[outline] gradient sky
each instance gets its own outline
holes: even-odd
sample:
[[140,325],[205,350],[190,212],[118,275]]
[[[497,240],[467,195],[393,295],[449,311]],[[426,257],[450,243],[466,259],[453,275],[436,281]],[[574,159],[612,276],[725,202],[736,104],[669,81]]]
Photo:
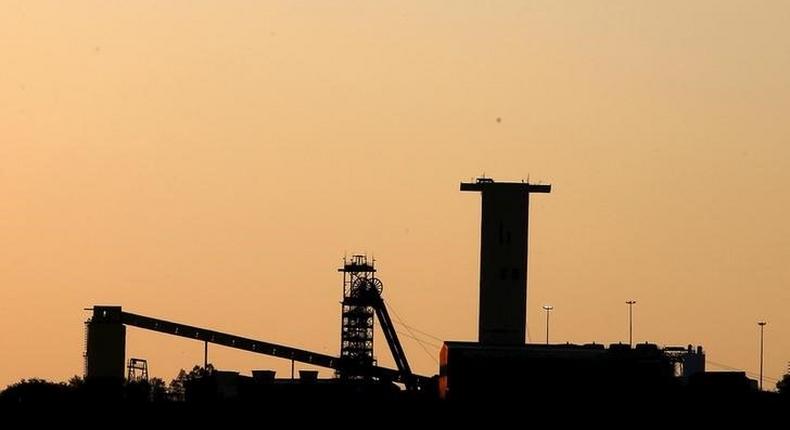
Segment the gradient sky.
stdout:
[[[552,340],[582,343],[628,341],[627,299],[635,298],[635,340],[674,345],[703,344],[712,362],[758,372],[759,319],[766,319],[766,376],[780,377],[790,359],[790,170],[790,4],[783,1],[309,1],[6,1],[0,5],[0,334],[0,386],[33,376],[61,380],[82,372],[84,306],[119,303],[130,311],[332,354],[339,353],[341,277],[336,271],[345,253],[374,253],[388,300],[403,322],[445,340],[471,340],[477,337],[479,195],[458,192],[459,182],[484,173],[498,179],[552,182],[553,192],[532,198],[528,306],[530,339],[543,342],[543,303],[552,303]],[[179,370],[202,362],[202,344],[130,328],[127,355],[148,359],[152,374],[171,380]],[[275,369],[286,376],[290,363],[212,346],[210,360],[221,369]],[[436,374],[437,348],[404,338],[404,347],[415,371]],[[393,365],[380,334],[375,349],[381,364]]]

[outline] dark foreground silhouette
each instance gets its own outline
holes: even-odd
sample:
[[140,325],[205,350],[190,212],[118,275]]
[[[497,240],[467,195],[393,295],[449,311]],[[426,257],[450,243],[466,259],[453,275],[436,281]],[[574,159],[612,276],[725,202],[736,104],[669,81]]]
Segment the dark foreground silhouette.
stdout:
[[777,384],[778,392],[761,392],[713,383],[704,386],[668,387],[646,390],[635,387],[585,387],[573,386],[570,381],[562,381],[567,386],[539,387],[520,386],[458,400],[442,400],[433,393],[416,393],[403,390],[398,385],[366,381],[345,381],[337,379],[280,380],[256,381],[247,377],[227,385],[229,372],[216,371],[209,364],[208,368],[195,367],[189,372],[182,371],[169,384],[158,378],[113,384],[105,382],[86,382],[78,376],[63,384],[37,379],[23,380],[9,386],[0,393],[0,407],[4,410],[46,410],[59,407],[86,408],[96,413],[126,412],[165,414],[178,419],[215,418],[231,413],[234,417],[255,416],[280,416],[294,411],[353,410],[363,414],[390,413],[395,412],[445,420],[479,419],[481,415],[496,412],[492,417],[502,419],[524,413],[541,411],[566,419],[581,419],[585,413],[648,414],[652,416],[681,417],[690,413],[697,418],[721,420],[730,417],[762,416],[766,414],[784,416],[790,412],[790,374]]

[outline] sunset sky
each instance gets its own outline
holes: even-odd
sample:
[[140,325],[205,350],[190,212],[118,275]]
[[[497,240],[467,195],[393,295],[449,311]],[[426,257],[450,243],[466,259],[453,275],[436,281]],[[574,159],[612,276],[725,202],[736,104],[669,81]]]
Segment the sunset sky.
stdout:
[[[342,257],[361,251],[375,256],[386,299],[402,322],[444,340],[476,340],[480,196],[459,191],[459,182],[484,174],[499,179],[552,183],[552,193],[532,196],[527,331],[532,341],[544,342],[544,304],[552,304],[552,342],[607,343],[629,340],[627,299],[634,299],[635,340],[670,345],[703,344],[711,370],[727,366],[759,372],[759,319],[765,319],[765,375],[776,379],[786,371],[790,353],[790,3],[783,1],[252,1],[82,1],[5,0],[0,9],[0,387],[30,376],[63,381],[83,371],[85,306],[117,303],[129,311],[331,354],[339,354]],[[127,356],[148,359],[151,374],[168,380],[203,360],[203,344],[129,328]],[[289,376],[290,362],[212,346],[209,361],[227,370],[275,369]],[[410,338],[402,338],[411,365],[420,374],[437,374],[438,340],[426,337],[425,350]],[[394,366],[379,331],[375,350],[381,365]]]

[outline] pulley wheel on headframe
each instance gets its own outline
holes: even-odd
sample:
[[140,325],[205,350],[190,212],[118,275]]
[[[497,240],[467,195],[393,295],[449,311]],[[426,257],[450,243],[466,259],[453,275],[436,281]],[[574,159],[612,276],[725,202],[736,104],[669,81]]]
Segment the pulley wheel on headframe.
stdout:
[[376,291],[380,296],[383,290],[383,284],[381,280],[377,278],[371,278],[369,288],[372,290]]

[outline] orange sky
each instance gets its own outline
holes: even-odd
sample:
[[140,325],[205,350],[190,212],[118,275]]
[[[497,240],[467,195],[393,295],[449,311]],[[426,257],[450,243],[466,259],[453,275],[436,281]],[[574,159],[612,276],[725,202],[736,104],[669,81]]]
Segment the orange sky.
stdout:
[[[766,319],[766,376],[779,377],[790,359],[790,195],[787,191],[790,126],[790,5],[780,1],[606,1],[397,1],[269,2],[247,1],[6,1],[0,9],[0,386],[31,376],[62,380],[82,372],[84,306],[119,303],[131,311],[337,355],[342,277],[336,272],[344,253],[375,253],[388,302],[406,323],[443,339],[470,340],[477,337],[479,196],[458,192],[458,183],[483,173],[501,179],[551,182],[553,193],[532,198],[528,331],[534,341],[544,341],[543,303],[552,303],[552,339],[579,343],[628,341],[626,299],[635,298],[635,340],[672,344],[704,344],[712,361],[758,372],[758,319]],[[202,362],[202,344],[129,329],[128,355],[147,358],[153,374],[171,380],[180,368]],[[211,361],[222,369],[289,369],[288,362],[212,347]],[[436,374],[437,349],[402,339],[413,368],[424,374]],[[383,337],[377,339],[380,363],[392,366]]]

